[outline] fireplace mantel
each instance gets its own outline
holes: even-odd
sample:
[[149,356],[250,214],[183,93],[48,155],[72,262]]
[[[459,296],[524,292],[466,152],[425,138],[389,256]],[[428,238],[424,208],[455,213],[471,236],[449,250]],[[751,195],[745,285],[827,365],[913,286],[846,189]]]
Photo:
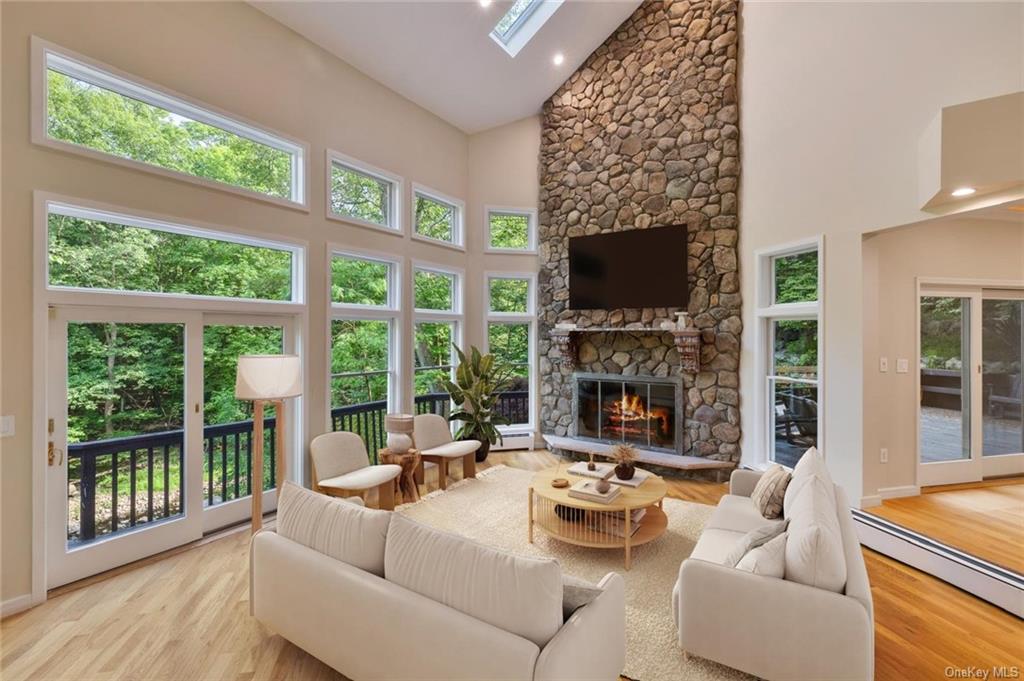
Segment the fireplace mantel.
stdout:
[[561,327],[557,326],[550,331],[550,337],[562,356],[563,360],[574,366],[578,365],[577,348],[578,334],[591,333],[625,333],[658,334],[667,333],[673,335],[675,345],[679,352],[680,367],[684,372],[699,373],[701,369],[701,343],[715,344],[715,333],[713,329],[701,330],[691,327],[683,329],[626,325],[614,327],[585,326]]

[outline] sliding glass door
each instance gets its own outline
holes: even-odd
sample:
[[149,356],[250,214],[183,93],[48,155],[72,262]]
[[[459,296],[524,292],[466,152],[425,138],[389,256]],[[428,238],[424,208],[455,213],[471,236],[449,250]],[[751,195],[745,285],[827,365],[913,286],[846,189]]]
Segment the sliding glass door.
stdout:
[[1022,313],[1024,297],[1014,292],[968,287],[923,288],[919,304],[919,417],[918,421],[919,481],[920,486],[977,481],[985,477],[1024,472],[1024,409],[1021,398],[1022,334]]

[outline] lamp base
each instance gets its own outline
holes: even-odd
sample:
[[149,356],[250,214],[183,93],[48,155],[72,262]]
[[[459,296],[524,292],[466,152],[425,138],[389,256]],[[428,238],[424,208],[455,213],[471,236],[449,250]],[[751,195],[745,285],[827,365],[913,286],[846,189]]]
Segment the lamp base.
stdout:
[[387,447],[393,454],[405,454],[412,446],[412,439],[408,434],[402,433],[388,433],[387,440]]

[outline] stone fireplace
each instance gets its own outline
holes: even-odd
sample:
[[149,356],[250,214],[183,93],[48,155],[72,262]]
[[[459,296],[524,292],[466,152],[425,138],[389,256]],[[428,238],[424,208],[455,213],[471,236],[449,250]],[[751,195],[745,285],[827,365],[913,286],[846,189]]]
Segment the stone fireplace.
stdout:
[[646,450],[682,453],[682,385],[680,379],[671,377],[625,376],[603,373],[587,373],[579,372],[574,375],[573,436],[610,444],[627,443]]
[[[707,463],[735,463],[740,459],[739,375],[741,302],[737,248],[739,233],[740,136],[737,82],[738,4],[735,0],[658,0],[643,3],[545,103],[542,114],[538,240],[540,263],[538,294],[542,435],[563,441],[558,447],[571,449],[569,440],[634,441],[641,449],[676,454],[681,461],[699,457]],[[685,370],[673,334],[663,331],[663,324],[676,321],[678,309],[653,307],[605,310],[570,309],[568,240],[585,235],[685,224],[687,228],[688,313],[700,335],[700,371]],[[573,357],[566,359],[565,338],[556,334],[558,324],[574,324]],[[661,412],[670,406],[676,412],[667,417]]]

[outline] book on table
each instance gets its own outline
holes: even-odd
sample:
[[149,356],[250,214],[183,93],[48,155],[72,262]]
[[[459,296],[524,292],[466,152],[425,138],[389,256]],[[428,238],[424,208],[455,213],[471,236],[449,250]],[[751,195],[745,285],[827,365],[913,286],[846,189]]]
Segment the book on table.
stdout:
[[614,475],[614,465],[609,463],[595,463],[595,470],[592,471],[587,468],[587,462],[581,461],[573,464],[567,469],[568,473],[584,477],[602,479],[611,472],[612,476],[607,479],[614,484],[634,488],[638,487],[652,475],[647,471],[636,468],[633,478],[627,480],[623,480]]
[[[626,534],[625,527],[625,511],[617,512],[596,512],[588,515],[587,522],[589,527],[594,530],[606,534],[624,538]],[[640,522],[646,515],[646,508],[631,509],[630,522],[630,536],[634,535],[641,527]]]
[[578,499],[600,503],[610,503],[621,494],[621,488],[614,485],[610,486],[607,492],[601,492],[597,490],[597,486],[598,480],[579,480],[570,487],[568,492],[568,496]]

